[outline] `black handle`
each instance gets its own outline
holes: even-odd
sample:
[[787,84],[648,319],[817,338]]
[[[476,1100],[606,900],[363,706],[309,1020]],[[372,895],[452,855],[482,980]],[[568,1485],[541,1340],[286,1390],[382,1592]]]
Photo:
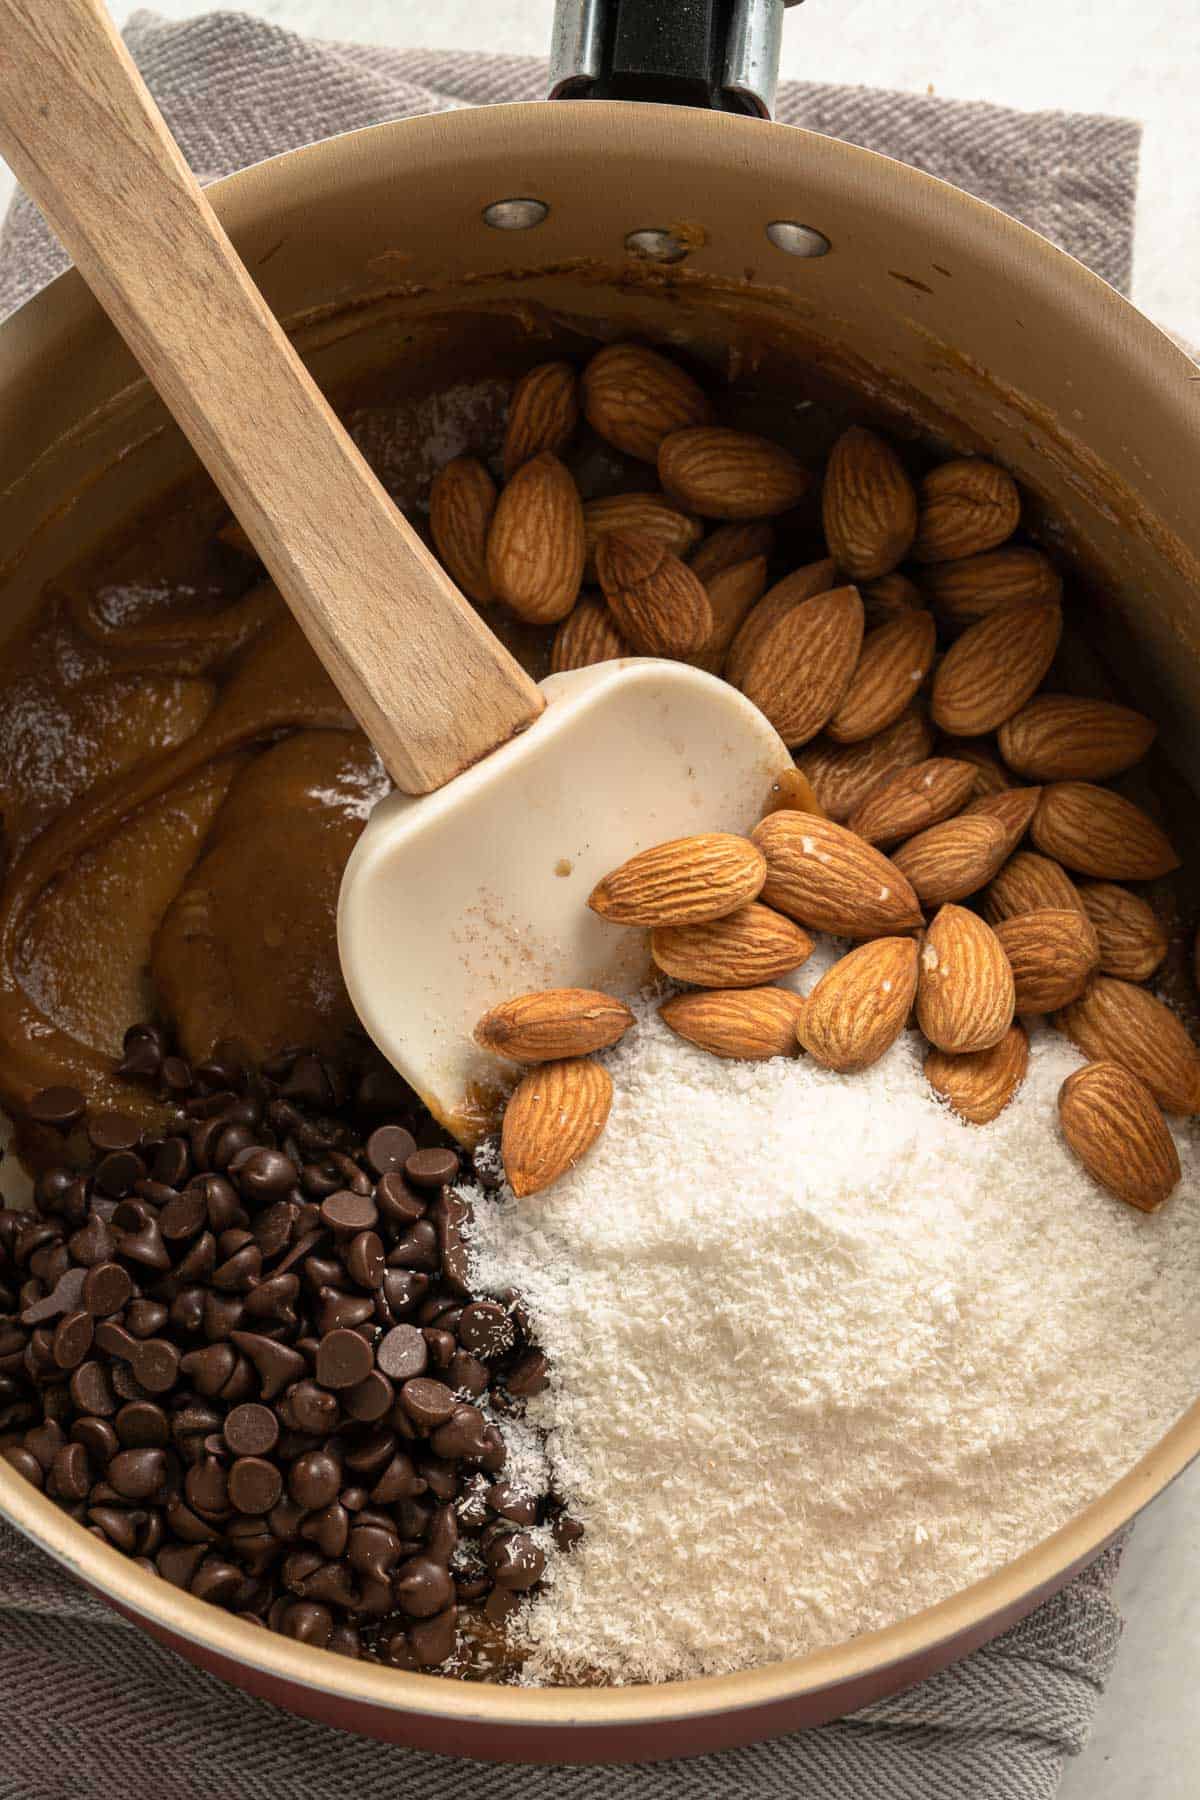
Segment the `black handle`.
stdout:
[[551,60],[550,98],[594,98],[650,101],[770,116],[773,107],[784,9],[799,0],[557,0]]

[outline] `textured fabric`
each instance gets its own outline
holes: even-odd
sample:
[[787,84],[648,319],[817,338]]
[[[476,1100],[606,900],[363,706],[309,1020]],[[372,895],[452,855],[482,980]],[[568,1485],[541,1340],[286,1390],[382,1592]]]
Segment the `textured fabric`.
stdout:
[[[0,1526],[0,1800],[292,1800],[420,1800],[449,1793],[461,1800],[655,1800],[736,1793],[760,1800],[1052,1800],[1065,1756],[1082,1748],[1116,1651],[1120,1624],[1110,1596],[1120,1549],[1110,1550],[1058,1596],[996,1642],[916,1688],[835,1724],[739,1751],[635,1769],[550,1769],[536,1773],[395,1750],[295,1719],[195,1671],[121,1619],[7,1527]],[[389,117],[542,95],[544,68],[530,59],[309,43],[260,20],[223,12],[173,26],[143,12],[130,25],[128,39],[191,163],[204,180],[315,139]],[[1119,287],[1129,280],[1139,130],[1130,122],[785,82],[777,116],[900,157],[1000,205],[1076,254]],[[21,302],[66,264],[29,202],[17,198],[0,239],[0,314]]]

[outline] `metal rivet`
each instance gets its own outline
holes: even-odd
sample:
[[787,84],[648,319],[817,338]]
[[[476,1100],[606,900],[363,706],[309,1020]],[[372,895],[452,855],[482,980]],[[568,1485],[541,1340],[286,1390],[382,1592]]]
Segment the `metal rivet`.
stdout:
[[659,228],[642,228],[628,233],[624,241],[624,246],[627,251],[645,260],[661,263],[675,263],[684,259],[689,253],[690,246],[672,231]]
[[814,258],[826,255],[832,247],[829,239],[822,233],[814,228],[792,221],[780,220],[767,224],[766,235],[772,244],[785,253],[803,258]]
[[550,209],[547,204],[537,199],[526,197],[515,197],[490,203],[483,211],[483,219],[489,227],[505,230],[526,230],[538,225],[547,217]]

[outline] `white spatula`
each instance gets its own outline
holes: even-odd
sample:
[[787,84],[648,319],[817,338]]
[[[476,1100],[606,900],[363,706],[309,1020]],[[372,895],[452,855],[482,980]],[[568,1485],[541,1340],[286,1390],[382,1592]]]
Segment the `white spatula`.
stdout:
[[547,985],[625,989],[642,973],[643,936],[602,924],[584,905],[591,887],[610,868],[651,843],[697,831],[747,829],[761,813],[772,779],[791,759],[759,711],[720,680],[683,665],[637,659],[552,678],[538,687],[494,638],[398,512],[322,397],[230,245],[98,0],[0,0],[0,150],[43,210],[224,494],[337,686],[402,792],[376,809],[344,875],[338,940],[349,993],[372,1037],[433,1110],[466,1143],[480,1135],[497,1085],[497,1065],[471,1043],[473,1024],[497,1000]]

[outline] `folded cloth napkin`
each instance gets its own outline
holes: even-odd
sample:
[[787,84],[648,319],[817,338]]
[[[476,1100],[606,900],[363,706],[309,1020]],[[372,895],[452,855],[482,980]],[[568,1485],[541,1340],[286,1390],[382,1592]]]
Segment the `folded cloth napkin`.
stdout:
[[[1051,1800],[1066,1756],[1082,1748],[1113,1660],[1121,1627],[1110,1595],[1121,1552],[1112,1548],[1056,1597],[998,1640],[918,1687],[834,1724],[748,1748],[677,1763],[619,1769],[511,1769],[397,1750],[296,1719],[194,1670],[131,1626],[5,1525],[0,1526],[0,1800],[124,1800],[129,1793],[167,1800],[355,1800],[365,1793],[415,1800],[452,1790],[458,1800],[657,1800],[738,1792],[754,1800]],[[217,13],[176,25],[140,12],[128,28],[127,39],[177,138],[205,180],[296,146],[380,120],[480,103],[541,97],[545,70],[532,59],[312,42],[243,14]],[[1129,278],[1139,132],[1131,122],[800,83],[782,84],[777,116],[891,154],[974,191],[1059,242],[1120,288]],[[18,195],[0,238],[0,316],[22,302],[67,264],[29,200]]]

